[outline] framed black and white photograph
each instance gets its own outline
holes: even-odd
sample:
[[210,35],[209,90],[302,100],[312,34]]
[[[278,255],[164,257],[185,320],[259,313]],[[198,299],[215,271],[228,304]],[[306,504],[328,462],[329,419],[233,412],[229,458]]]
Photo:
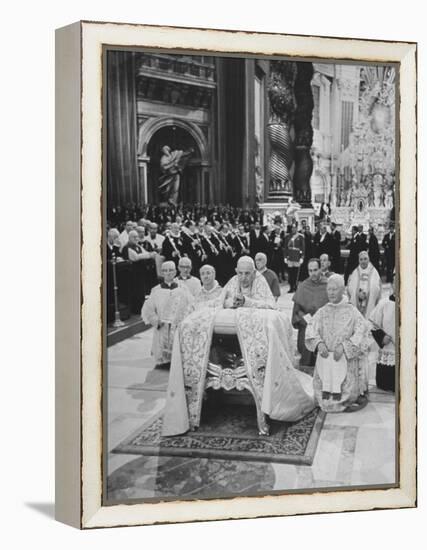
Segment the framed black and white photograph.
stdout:
[[406,507],[416,506],[416,43],[409,43],[82,22],[57,30],[57,504],[57,519],[83,528]]

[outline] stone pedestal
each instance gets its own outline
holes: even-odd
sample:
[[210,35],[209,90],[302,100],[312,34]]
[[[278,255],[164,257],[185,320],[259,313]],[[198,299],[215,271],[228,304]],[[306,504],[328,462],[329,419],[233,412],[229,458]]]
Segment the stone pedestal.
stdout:
[[315,212],[313,208],[309,208],[303,207],[298,212],[298,216],[299,230],[301,227],[302,221],[305,220],[310,228],[311,232],[314,233],[315,227]]
[[[288,207],[288,202],[279,203],[275,202],[265,202],[258,205],[264,211],[263,225],[274,224],[274,219],[277,215],[281,216],[282,223],[287,226],[286,211]],[[298,227],[300,230],[302,220],[305,220],[309,226],[312,232],[314,232],[315,224],[315,212],[313,208],[309,208],[303,207],[296,212],[296,216],[298,220]]]
[[286,217],[285,215],[287,207],[287,201],[285,202],[268,202],[260,203],[259,206],[264,212],[263,221],[263,225],[273,224],[276,215],[280,215],[283,223],[286,223]]

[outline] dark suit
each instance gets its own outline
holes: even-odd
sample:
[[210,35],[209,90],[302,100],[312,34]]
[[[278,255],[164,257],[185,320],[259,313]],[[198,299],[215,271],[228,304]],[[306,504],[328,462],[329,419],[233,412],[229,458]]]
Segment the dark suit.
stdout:
[[386,263],[386,270],[387,282],[392,282],[393,277],[393,273],[395,266],[395,234],[391,235],[392,234],[388,233],[384,236],[382,243],[384,250],[385,259]]
[[235,273],[235,268],[234,251],[231,239],[231,234],[226,235],[220,232],[215,236],[218,242],[219,251],[219,255],[217,259],[218,262],[217,279],[222,286],[228,282]]
[[107,242],[107,261],[112,260],[113,256],[113,255],[117,258],[121,256],[120,247],[116,245],[114,245],[111,247]]
[[298,275],[300,268],[299,260],[304,260],[305,250],[305,237],[297,232],[295,235],[290,234],[285,237],[284,257],[288,265],[289,279],[290,291],[295,291],[297,285]]
[[284,257],[283,253],[284,237],[284,233],[282,232],[272,231],[269,239],[270,243],[269,260],[269,264],[271,268],[276,274],[279,278],[284,278]]
[[299,278],[300,282],[304,280],[308,277],[308,261],[315,257],[313,241],[313,234],[309,231],[305,231],[303,235],[304,237],[304,259],[300,269]]
[[[142,259],[131,262],[130,290],[131,310],[132,314],[140,314],[143,303],[144,305],[145,296],[150,293],[151,289],[157,282],[157,277],[155,269],[155,262],[151,259]],[[132,249],[135,253],[140,254],[144,251],[141,245],[129,243],[123,247],[122,252],[123,257],[125,260],[129,260],[129,250]]]
[[341,239],[341,234],[337,229],[331,232],[332,243],[331,250],[331,270],[336,273],[341,273],[341,260],[340,262],[341,254],[341,245],[340,247]]
[[199,277],[199,270],[201,266],[203,251],[200,241],[197,235],[188,233],[182,232],[183,250],[183,254],[187,256],[191,259],[192,263],[192,272],[194,276]]
[[[162,247],[162,256],[164,256],[166,261],[173,261],[177,266],[179,261],[180,257],[184,255],[184,245],[181,232],[180,234],[176,236],[171,234],[165,237]],[[178,252],[178,255],[175,254]]]
[[254,258],[258,252],[264,252],[267,256],[269,245],[268,237],[265,236],[262,230],[259,231],[259,235],[257,237],[255,230],[251,230],[249,234],[249,248],[251,257]]
[[379,248],[378,241],[377,237],[373,234],[368,236],[368,240],[367,244],[368,248],[368,252],[370,261],[377,271],[380,272],[379,266],[380,254]]
[[236,253],[236,258],[238,258],[244,255],[247,255],[247,252],[243,252],[244,249],[249,250],[248,236],[246,234],[242,235],[239,233],[236,235],[234,235],[233,240],[233,247]]
[[322,235],[319,231],[315,236],[314,241],[314,247],[315,257],[319,258],[323,254],[327,254],[331,259],[333,255],[334,243],[331,234],[327,232]]

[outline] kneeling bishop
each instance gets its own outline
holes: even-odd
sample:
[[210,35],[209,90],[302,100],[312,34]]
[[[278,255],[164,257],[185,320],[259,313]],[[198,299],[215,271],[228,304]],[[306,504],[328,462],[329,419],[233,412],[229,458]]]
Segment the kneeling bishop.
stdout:
[[329,302],[317,311],[307,326],[305,340],[307,348],[312,351],[317,351],[317,356],[314,374],[313,383],[315,398],[322,410],[329,412],[353,411],[357,410],[366,404],[368,385],[366,365],[368,351],[372,341],[368,324],[360,312],[348,300],[344,293],[344,278],[340,275],[333,275],[328,279],[327,291]]

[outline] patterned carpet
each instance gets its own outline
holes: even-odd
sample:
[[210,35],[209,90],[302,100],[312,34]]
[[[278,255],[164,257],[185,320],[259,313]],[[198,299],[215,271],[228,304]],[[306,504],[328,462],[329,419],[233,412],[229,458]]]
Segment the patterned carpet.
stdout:
[[298,422],[289,423],[270,421],[270,436],[259,436],[254,406],[230,404],[213,405],[208,402],[203,408],[201,425],[198,430],[180,436],[166,437],[161,436],[162,415],[157,415],[144,426],[114,449],[113,452],[151,456],[170,456],[193,457],[271,462],[312,465],[325,414],[317,408]]

